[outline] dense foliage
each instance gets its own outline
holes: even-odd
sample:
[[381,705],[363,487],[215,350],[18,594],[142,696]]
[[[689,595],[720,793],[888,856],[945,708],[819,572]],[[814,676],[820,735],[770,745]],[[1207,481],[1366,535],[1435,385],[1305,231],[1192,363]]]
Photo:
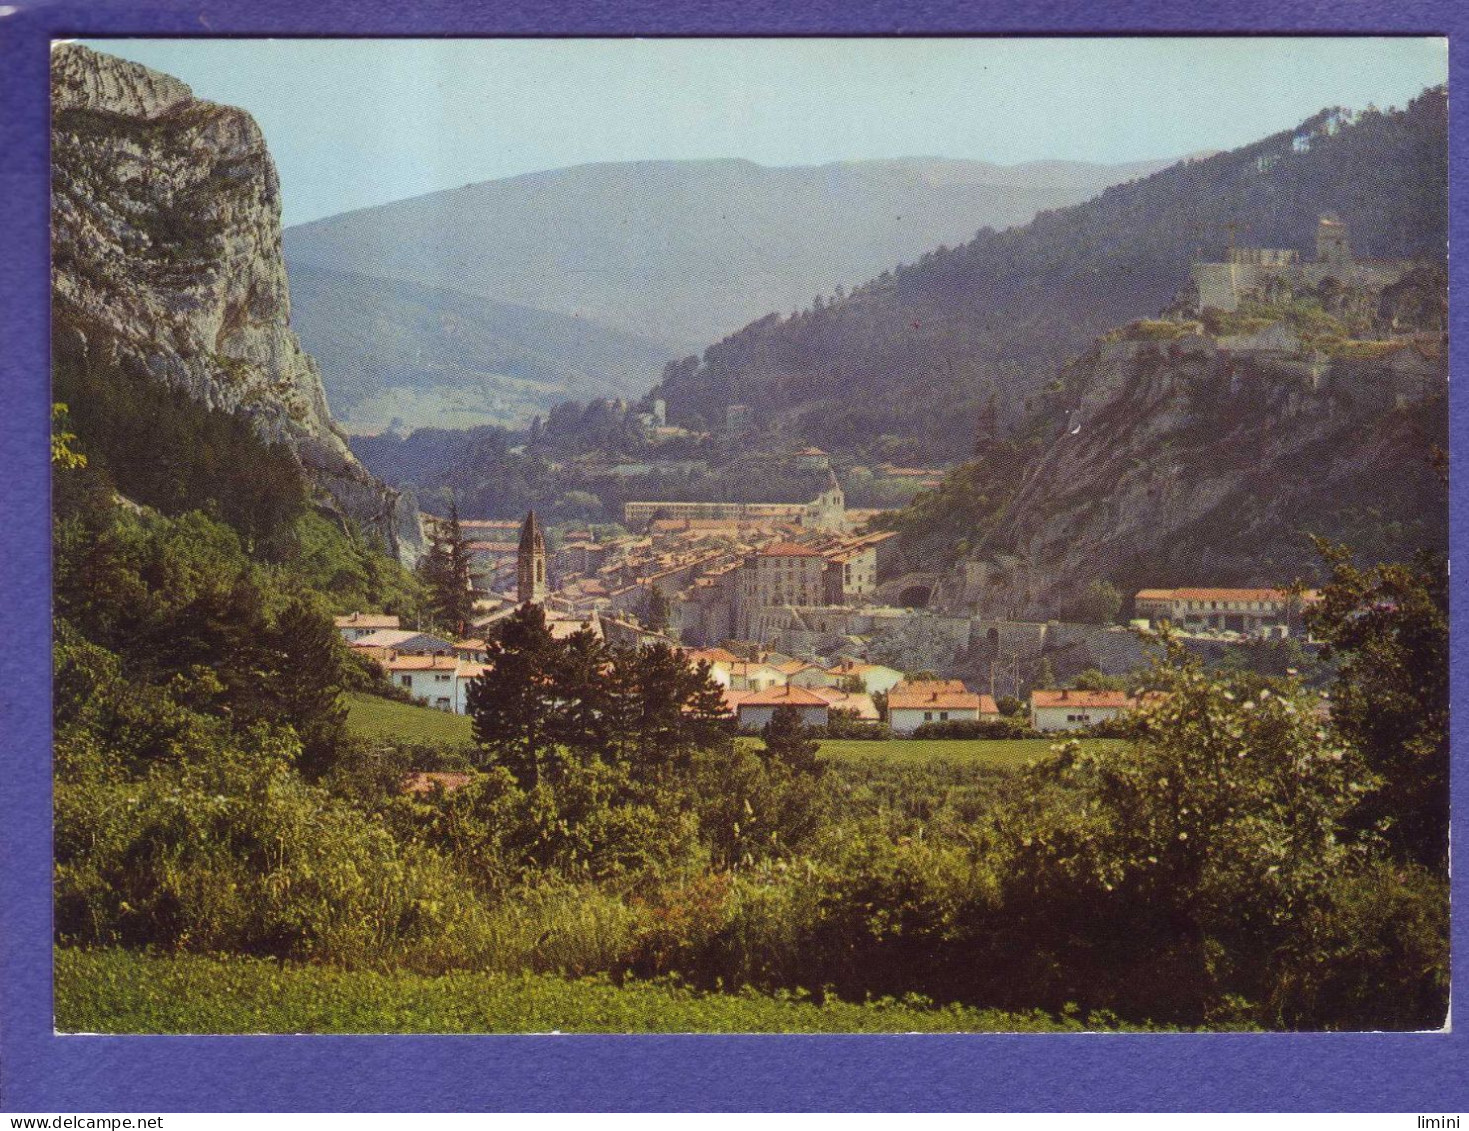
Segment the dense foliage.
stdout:
[[1312,632],[1343,657],[1333,688],[1333,728],[1362,753],[1378,778],[1353,815],[1354,826],[1383,837],[1398,857],[1447,876],[1449,821],[1449,655],[1447,559],[1425,554],[1412,563],[1380,565],[1366,570],[1354,564],[1349,548],[1320,544],[1331,570],[1330,583],[1322,589],[1322,600],[1306,613]]
[[209,509],[248,540],[270,540],[307,509],[308,488],[299,466],[288,448],[263,442],[245,417],[214,411],[144,375],[134,376],[88,361],[59,359],[53,371],[53,393],[67,405],[69,426],[84,440],[84,450],[93,469],[106,471],[119,492],[132,500],[170,514]]
[[418,573],[425,586],[428,608],[432,623],[457,636],[467,636],[474,611],[473,596],[471,590],[471,550],[460,524],[457,506],[451,501],[449,512],[445,519],[435,525],[428,550],[419,564]]
[[[730,734],[718,687],[671,648],[611,649],[590,632],[554,635],[534,605],[502,621],[488,643],[494,664],[472,691],[474,745],[353,738],[344,732],[345,691],[372,691],[372,677],[350,662],[326,614],[345,600],[378,609],[412,597],[412,580],[308,508],[252,544],[219,518],[121,504],[93,437],[79,429],[58,444],[55,528],[56,935],[59,943],[307,960],[327,967],[684,979],[690,986],[810,993],[814,1003],[916,994],[958,1007],[925,1016],[940,1028],[973,1009],[1010,1011],[993,1025],[1026,1027],[1032,1011],[1150,1025],[1369,1028],[1429,1028],[1443,1022],[1447,981],[1447,889],[1443,871],[1446,627],[1443,573],[1429,564],[1359,571],[1337,550],[1314,624],[1337,654],[1336,719],[1324,724],[1293,680],[1201,666],[1178,651],[1144,682],[1159,692],[1114,742],[1065,745],[1050,757],[1019,741],[1005,760],[864,757],[860,740],[820,758],[810,732],[787,712],[756,742]],[[452,995],[402,1023],[491,1028],[542,1015],[536,1002],[578,1007],[545,981],[469,1021]],[[178,1025],[157,1003],[75,991],[65,991],[83,1028]],[[734,1000],[677,992],[716,1028],[766,1024]],[[656,1027],[684,1006],[630,997],[617,1025]],[[426,792],[404,793],[404,780],[421,770],[460,775]],[[347,975],[320,970],[290,983],[309,998]],[[362,999],[350,995],[313,1014],[331,1028]],[[823,1004],[854,1029],[894,1024]],[[921,751],[964,744],[951,740],[891,743]]]
[[[64,640],[58,655],[57,928],[60,941],[308,959],[344,967],[683,978],[692,986],[812,992],[814,1003],[916,994],[977,1009],[1205,1027],[1431,1027],[1442,1022],[1446,999],[1447,881],[1395,856],[1390,838],[1354,819],[1381,782],[1362,747],[1329,732],[1291,682],[1246,674],[1211,675],[1179,652],[1149,678],[1157,691],[1124,742],[1065,745],[1014,773],[972,761],[810,760],[808,735],[786,718],[760,744],[731,740],[697,704],[712,689],[673,652],[606,653],[589,633],[556,641],[530,606],[497,634],[502,696],[527,710],[491,709],[481,685],[478,747],[444,754],[376,743],[348,745],[316,786],[301,773],[295,731],[263,721],[244,727],[209,706],[218,693],[204,671],[145,687],[122,680],[116,659],[94,645]],[[577,1010],[549,981],[466,1022],[458,997],[426,999],[401,1025],[511,1027],[547,1000]],[[291,984],[327,1028],[364,1009],[360,993],[331,997],[348,974],[302,972]],[[95,1029],[99,1007],[167,1029],[175,1012],[108,994],[76,996],[79,1024]],[[468,785],[407,796],[399,788],[410,769],[467,770]],[[617,1014],[617,1025],[658,1028],[661,1006],[630,997],[654,1013]],[[757,1018],[729,999],[727,1023],[759,1027]],[[1371,680],[1372,657],[1354,650]]]

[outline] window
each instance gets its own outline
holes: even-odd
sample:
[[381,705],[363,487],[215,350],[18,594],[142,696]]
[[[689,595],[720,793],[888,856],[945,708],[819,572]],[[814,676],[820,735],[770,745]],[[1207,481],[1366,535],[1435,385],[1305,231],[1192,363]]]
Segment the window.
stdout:
[[939,715],[940,721],[947,721],[949,718],[949,713],[946,711],[941,711]]
[[412,688],[412,676],[408,674],[402,674],[400,677],[400,682],[402,686]]
[[453,676],[449,673],[435,673],[435,682],[448,682],[452,680]]
[[933,721],[933,712],[927,711],[924,715],[925,721]]

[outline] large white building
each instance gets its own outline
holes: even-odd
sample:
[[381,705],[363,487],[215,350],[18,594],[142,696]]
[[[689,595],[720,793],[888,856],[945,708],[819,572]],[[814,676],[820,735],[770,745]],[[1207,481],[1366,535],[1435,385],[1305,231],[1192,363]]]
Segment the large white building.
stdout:
[[385,630],[400,630],[400,619],[397,615],[374,614],[354,612],[350,614],[334,617],[334,624],[345,642],[352,643],[373,633]]
[[759,729],[770,723],[776,711],[783,707],[791,707],[796,710],[802,723],[807,726],[827,726],[831,704],[828,698],[813,690],[791,685],[782,685],[739,696],[735,708],[738,723],[742,728]]
[[486,665],[461,660],[451,656],[398,656],[381,662],[390,680],[430,707],[456,714],[468,714],[468,685],[486,670]]
[[729,521],[796,524],[815,530],[838,531],[846,529],[845,495],[828,465],[823,489],[807,503],[686,501],[627,501],[623,507],[624,524],[630,529],[640,530],[656,519],[694,521]]

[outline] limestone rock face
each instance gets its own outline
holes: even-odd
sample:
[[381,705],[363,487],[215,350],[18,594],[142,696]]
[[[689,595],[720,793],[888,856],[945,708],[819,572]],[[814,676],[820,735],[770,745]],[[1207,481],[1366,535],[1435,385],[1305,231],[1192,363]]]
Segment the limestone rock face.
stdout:
[[1031,462],[1016,468],[1017,488],[995,527],[938,586],[937,604],[989,616],[1029,620],[1055,614],[1098,579],[1110,579],[1126,590],[1195,585],[1276,586],[1309,576],[1317,561],[1311,533],[1346,542],[1369,560],[1406,560],[1417,548],[1447,548],[1447,489],[1434,463],[1434,449],[1447,449],[1447,366],[1442,344],[1405,344],[1377,360],[1301,358],[1271,352],[1234,353],[1197,334],[1171,343],[1131,342],[1102,343],[1066,368],[1051,438]]
[[280,189],[276,171],[258,125],[244,110],[199,100],[176,78],[71,43],[52,49],[53,157],[53,342],[58,355],[88,357],[134,375],[146,374],[217,410],[247,413],[264,438],[289,445],[312,481],[346,514],[407,562],[422,548],[416,510],[363,469],[332,420],[316,364],[291,330],[288,281],[281,252]]

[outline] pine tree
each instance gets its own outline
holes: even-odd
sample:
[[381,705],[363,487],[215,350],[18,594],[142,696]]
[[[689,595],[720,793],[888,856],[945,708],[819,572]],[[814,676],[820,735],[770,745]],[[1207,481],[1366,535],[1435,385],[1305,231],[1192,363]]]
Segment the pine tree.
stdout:
[[532,788],[556,776],[553,760],[555,750],[554,727],[547,724],[558,708],[554,671],[558,658],[558,646],[547,627],[543,608],[530,603],[517,609],[488,640],[486,649],[491,666],[469,685],[468,708],[473,721],[473,738],[494,760],[506,766],[522,786]]
[[556,645],[555,661],[551,671],[555,709],[546,719],[547,737],[587,761],[606,756],[609,752],[608,713],[609,700],[608,649],[588,625]]
[[799,773],[814,775],[821,773],[825,766],[818,760],[819,744],[810,734],[810,728],[803,724],[799,711],[788,703],[777,708],[761,733],[767,757]]
[[302,743],[301,770],[310,777],[319,777],[329,766],[344,736],[347,711],[343,685],[342,641],[329,617],[298,598],[283,611],[272,632],[274,669],[269,680],[274,698],[284,720],[294,727]]
[[662,644],[614,652],[609,709],[616,721],[609,729],[609,745],[639,779],[657,781],[689,770],[695,752],[727,740],[727,712],[721,688],[709,676],[708,665],[692,668],[681,651]]
[[449,517],[436,523],[429,551],[420,566],[420,573],[429,591],[430,606],[437,622],[451,632],[461,637],[467,634],[473,614],[473,599],[470,576],[471,553],[460,524],[456,505],[451,502]]

